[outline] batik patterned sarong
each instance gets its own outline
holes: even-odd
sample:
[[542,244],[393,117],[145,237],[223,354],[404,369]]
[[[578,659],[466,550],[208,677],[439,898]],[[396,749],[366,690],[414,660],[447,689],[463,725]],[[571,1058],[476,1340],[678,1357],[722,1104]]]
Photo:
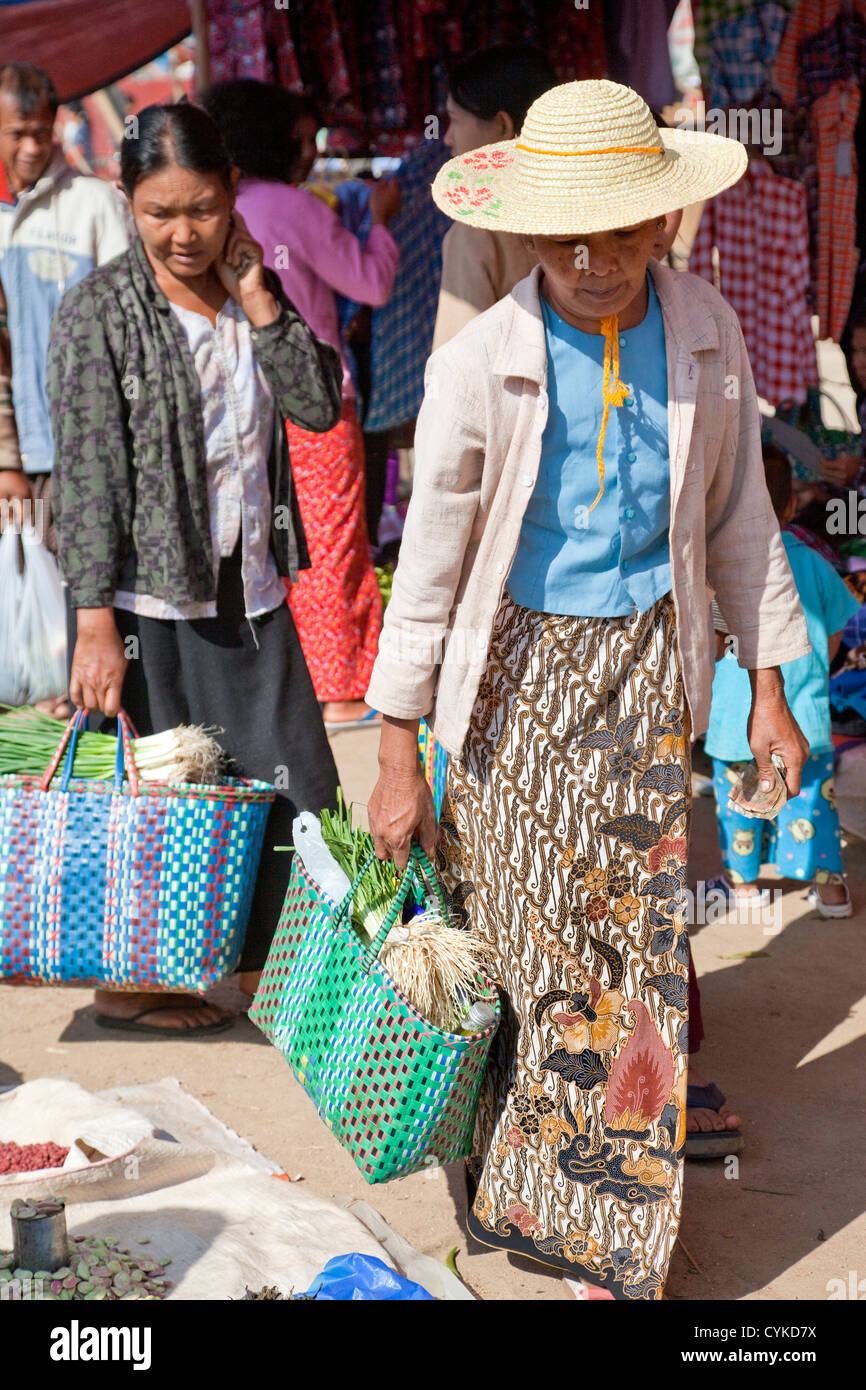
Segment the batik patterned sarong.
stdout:
[[517,606],[506,596],[496,617],[488,659],[460,760],[451,758],[438,847],[439,870],[459,909],[494,948],[493,974],[503,992],[503,1022],[494,1045],[476,1126],[470,1185],[478,1184],[469,1220],[471,1233],[488,1245],[508,1248],[608,1289],[619,1299],[661,1298],[680,1217],[686,1096],[688,943],[684,922],[690,774],[689,736],[671,596],[644,613],[620,618],[576,618],[542,614]]

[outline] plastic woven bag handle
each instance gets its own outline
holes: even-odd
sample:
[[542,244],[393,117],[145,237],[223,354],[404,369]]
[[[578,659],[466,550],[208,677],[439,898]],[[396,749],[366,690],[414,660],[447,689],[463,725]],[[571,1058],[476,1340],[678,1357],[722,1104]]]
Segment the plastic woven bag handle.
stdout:
[[[364,950],[366,968],[369,969],[377,958],[391,929],[395,924],[408,897],[413,884],[417,883],[428,902],[431,896],[431,889],[446,920],[450,918],[450,910],[434,869],[422,848],[416,844],[412,844],[409,861],[400,881],[397,893],[387,916],[375,938]],[[363,863],[347,894],[337,908],[333,919],[336,925],[342,925],[348,918],[355,893],[376,857],[375,852],[371,851]]]
[[[67,791],[73,774],[75,752],[79,733],[86,728],[88,714],[86,709],[78,708],[67,724],[57,749],[39,783],[40,790],[47,792],[65,751],[66,756],[60,783],[60,791]],[[131,795],[139,796],[139,781],[132,748],[133,727],[123,711],[117,715],[119,729],[114,778],[114,790],[120,793],[125,771],[129,781]]]
[[450,911],[434,870],[422,848],[414,843],[411,848],[409,860],[393,904],[377,935],[366,949],[368,968],[378,957],[390,931],[396,922],[413,884],[417,884],[427,902],[434,895],[446,921],[450,920]]

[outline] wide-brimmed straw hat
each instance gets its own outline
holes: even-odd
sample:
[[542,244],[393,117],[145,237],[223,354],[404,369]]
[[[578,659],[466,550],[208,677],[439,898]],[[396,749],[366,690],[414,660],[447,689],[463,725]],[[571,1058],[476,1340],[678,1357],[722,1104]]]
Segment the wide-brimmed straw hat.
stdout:
[[446,162],[431,187],[436,205],[455,220],[472,226],[515,233],[549,235],[580,235],[631,226],[714,196],[737,181],[746,169],[747,153],[741,142],[714,134],[677,129],[659,129],[647,104],[633,89],[605,80],[564,83],[547,91],[531,105],[518,138],[483,146]]

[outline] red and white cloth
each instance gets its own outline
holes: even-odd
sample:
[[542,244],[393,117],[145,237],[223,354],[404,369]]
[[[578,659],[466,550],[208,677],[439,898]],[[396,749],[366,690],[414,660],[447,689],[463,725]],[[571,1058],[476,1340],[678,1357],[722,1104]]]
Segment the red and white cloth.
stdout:
[[[807,295],[810,269],[806,189],[799,183],[775,173],[765,162],[753,159],[741,181],[706,204],[689,262],[689,270],[716,284],[738,315],[748,351],[758,393],[774,406],[787,400],[804,401],[809,387],[818,384],[818,370]],[[713,265],[714,249],[718,255],[718,270]]]

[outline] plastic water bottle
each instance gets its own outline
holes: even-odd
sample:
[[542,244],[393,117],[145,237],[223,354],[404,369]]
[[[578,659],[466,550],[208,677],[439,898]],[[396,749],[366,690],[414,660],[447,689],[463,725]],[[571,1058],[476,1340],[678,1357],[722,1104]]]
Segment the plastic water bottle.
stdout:
[[490,1004],[479,1000],[471,1005],[461,1022],[459,1031],[464,1034],[471,1035],[485,1031],[495,1022],[496,1016],[495,1010]]
[[293,841],[295,849],[309,875],[332,901],[340,904],[351,888],[350,880],[331,854],[323,839],[319,820],[313,813],[304,811],[293,821]]

